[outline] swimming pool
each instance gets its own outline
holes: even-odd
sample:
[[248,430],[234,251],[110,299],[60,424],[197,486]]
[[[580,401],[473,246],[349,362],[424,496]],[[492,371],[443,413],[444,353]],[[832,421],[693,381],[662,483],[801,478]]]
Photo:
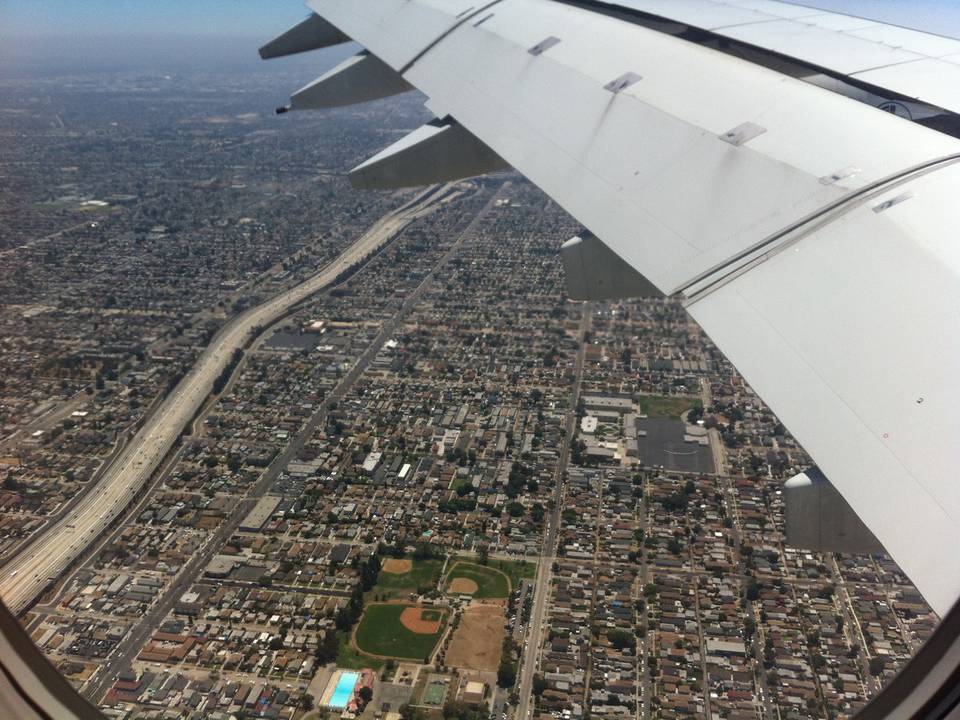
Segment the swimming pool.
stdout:
[[329,707],[336,709],[342,709],[346,708],[352,697],[355,685],[359,679],[360,674],[356,672],[343,672],[340,676],[334,691],[329,701]]

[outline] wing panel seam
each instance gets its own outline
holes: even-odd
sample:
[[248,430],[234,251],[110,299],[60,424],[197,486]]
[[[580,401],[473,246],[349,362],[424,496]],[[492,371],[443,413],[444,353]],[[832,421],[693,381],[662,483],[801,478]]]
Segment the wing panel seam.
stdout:
[[492,0],[492,1],[462,15],[457,17],[457,21],[420,51],[410,60],[398,70],[399,75],[403,75],[408,71],[422,58],[447,37],[457,29],[477,16],[503,0]]
[[960,153],[939,158],[905,169],[900,172],[869,184],[827,205],[714,266],[673,290],[670,294],[684,296],[688,305],[692,305],[733,279],[747,272],[768,258],[799,241],[812,231],[826,223],[833,222],[836,218],[873,197],[920,176],[960,161]]

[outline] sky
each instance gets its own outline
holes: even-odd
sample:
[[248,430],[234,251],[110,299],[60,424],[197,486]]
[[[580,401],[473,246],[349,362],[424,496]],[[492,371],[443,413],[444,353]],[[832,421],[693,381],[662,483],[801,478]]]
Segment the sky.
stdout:
[[[305,18],[308,11],[301,0],[0,0],[0,62],[9,68],[26,67],[35,70],[61,70],[72,65],[84,70],[107,69],[122,64],[147,66],[162,62],[175,66],[254,63],[256,47]],[[960,38],[960,0],[805,0],[800,4],[857,15]]]
[[960,3],[956,0],[804,0],[795,3],[837,12],[845,13],[934,33],[960,38]]
[[[256,50],[263,43],[304,19],[309,13],[302,0],[0,0],[0,76],[52,74],[75,70],[81,72],[152,69],[173,72],[190,69],[201,70],[255,68],[259,62]],[[268,67],[260,63],[260,71]]]
[[[71,35],[77,32],[123,35],[205,35],[258,38],[290,26],[306,16],[308,11],[301,0],[0,0],[0,36],[28,35],[35,37],[53,37]],[[955,0],[804,0],[803,4],[944,33],[960,35],[960,4]]]
[[29,35],[35,37],[59,37],[81,31],[99,35],[208,35],[237,38],[257,38],[283,31],[305,17],[309,13],[302,0],[0,0],[0,33]]

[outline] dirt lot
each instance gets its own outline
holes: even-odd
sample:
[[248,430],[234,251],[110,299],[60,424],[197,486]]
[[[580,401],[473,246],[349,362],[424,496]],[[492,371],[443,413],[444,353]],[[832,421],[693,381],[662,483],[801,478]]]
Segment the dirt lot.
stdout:
[[384,562],[381,568],[382,571],[393,574],[404,574],[410,572],[412,568],[412,561],[409,559],[402,559],[390,558]]
[[489,671],[495,671],[499,664],[504,633],[504,608],[499,605],[470,605],[463,613],[459,625],[453,635],[446,655],[445,664],[466,669]]

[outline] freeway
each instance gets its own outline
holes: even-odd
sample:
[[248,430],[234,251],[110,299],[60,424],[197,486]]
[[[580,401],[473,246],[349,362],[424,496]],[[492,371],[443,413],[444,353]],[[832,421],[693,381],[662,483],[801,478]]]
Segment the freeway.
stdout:
[[94,542],[125,509],[147,483],[154,470],[173,447],[181,431],[192,419],[210,394],[215,380],[229,364],[235,351],[244,348],[257,329],[266,327],[303,300],[334,282],[339,275],[371,254],[419,217],[433,211],[435,204],[447,200],[449,192],[434,186],[409,203],[382,218],[332,262],[303,282],[236,316],[216,334],[190,371],[149,417],[137,435],[103,472],[80,501],[60,520],[43,528],[0,572],[0,598],[14,614],[22,613]]
[[[209,541],[186,566],[148,614],[136,621],[128,635],[99,669],[83,693],[94,702],[100,700],[108,690],[120,671],[129,669],[146,640],[184,592],[197,580],[200,573],[214,555],[220,552],[223,546],[259,499],[268,493],[279,475],[286,470],[289,463],[299,457],[305,445],[325,423],[330,409],[345,398],[350,390],[378,355],[389,338],[393,337],[425,292],[431,287],[440,271],[456,253],[478,223],[481,216],[492,207],[499,194],[494,193],[483,208],[459,235],[457,239],[413,292],[409,294],[392,318],[383,324],[377,335],[303,425],[282,453],[277,455],[241,502],[234,507]],[[342,591],[324,589],[310,589],[293,585],[274,585],[274,587],[299,592],[313,592],[326,595],[335,595]],[[220,580],[219,585],[234,583]]]

